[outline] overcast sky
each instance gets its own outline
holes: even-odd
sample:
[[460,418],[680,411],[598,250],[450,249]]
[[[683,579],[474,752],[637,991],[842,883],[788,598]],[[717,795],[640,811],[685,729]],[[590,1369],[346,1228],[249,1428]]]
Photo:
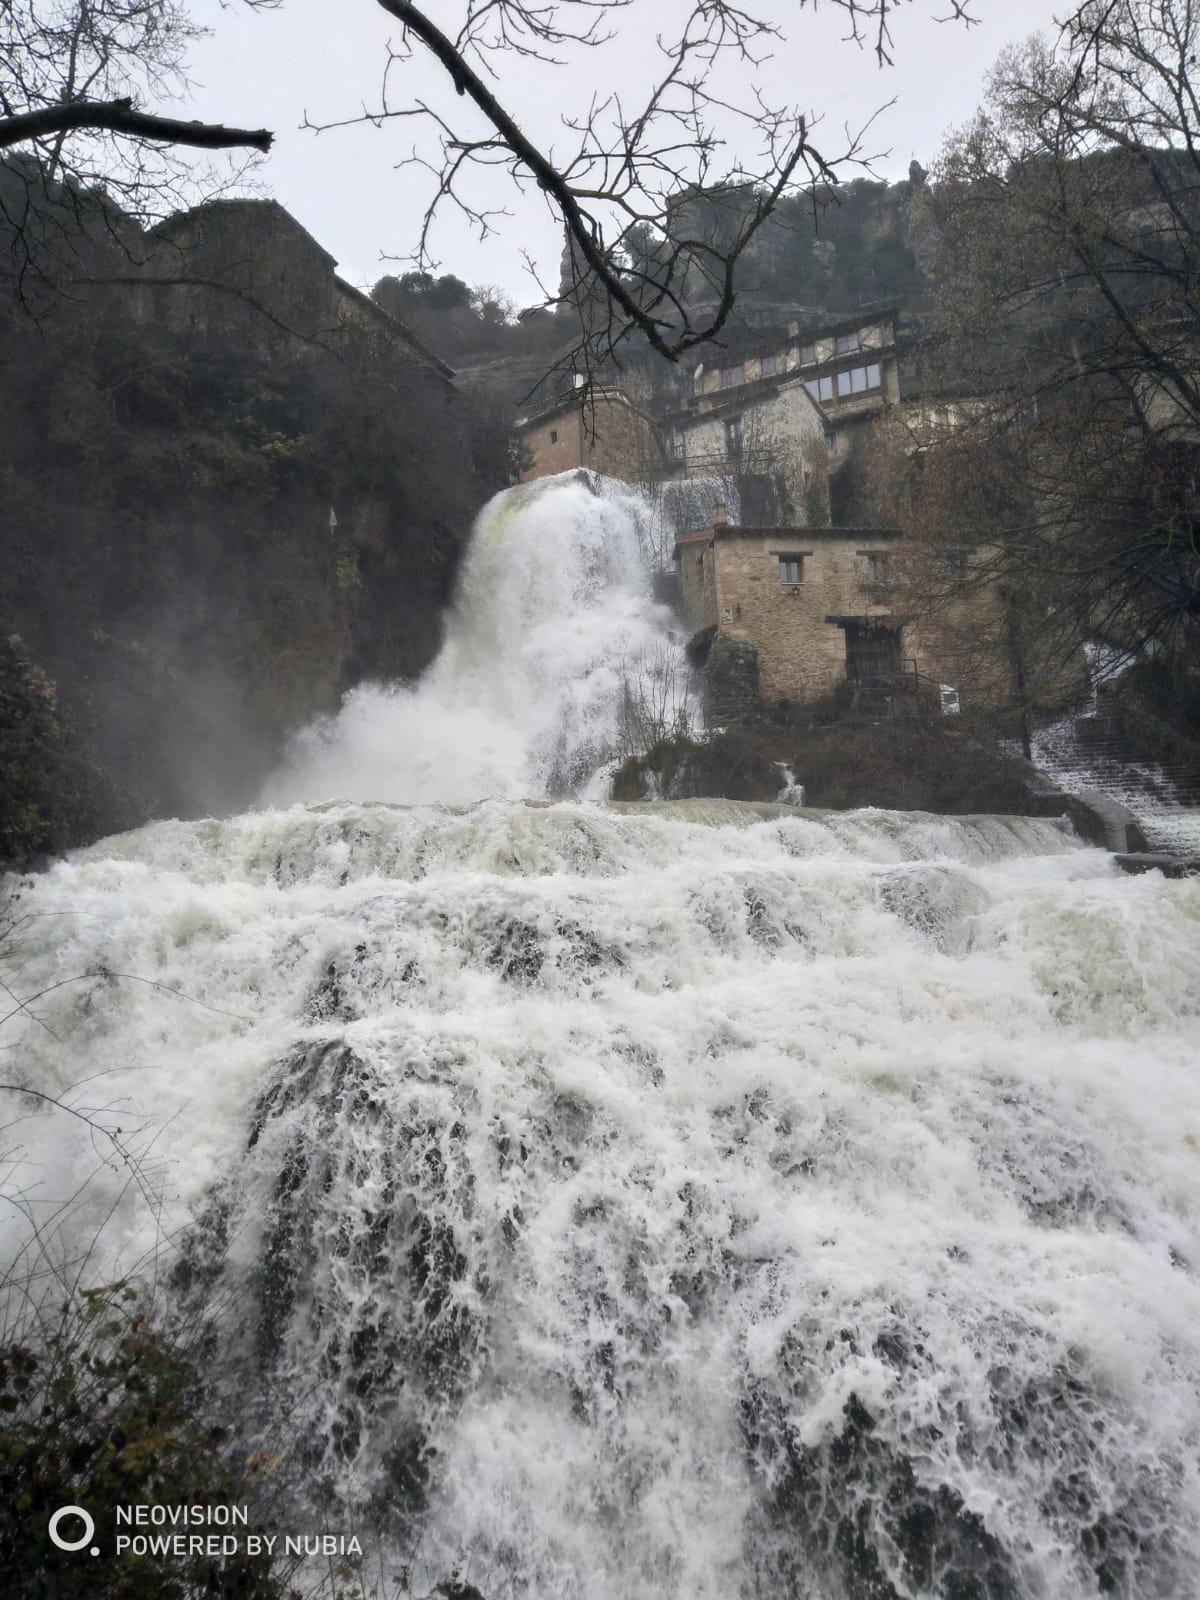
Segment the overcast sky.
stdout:
[[[398,30],[374,0],[285,0],[274,10],[252,12],[233,0],[192,0],[192,14],[213,32],[191,52],[193,88],[187,115],[275,130],[275,147],[258,172],[259,182],[294,214],[339,261],[342,274],[363,287],[412,263],[386,260],[413,251],[429,183],[419,172],[395,169],[418,136],[411,121],[314,133],[300,124],[349,117],[376,100],[388,41]],[[1005,45],[1052,26],[1064,0],[974,0],[979,25],[969,30],[933,19],[951,8],[940,0],[913,0],[896,15],[896,66],[880,70],[871,54],[845,42],[846,18],[826,1],[799,13],[793,0],[764,0],[764,8],[787,26],[789,40],[757,74],[773,100],[786,98],[823,117],[820,136],[831,149],[883,102],[896,101],[874,124],[869,142],[878,176],[904,177],[913,156],[929,165],[947,131],[965,122],[979,102],[985,75]],[[654,37],[684,0],[638,0],[630,9],[612,13],[616,39],[601,51],[585,52],[579,66],[555,69],[500,57],[496,91],[543,148],[562,138],[562,112],[583,107],[596,89],[618,88],[630,98],[649,82],[654,63]],[[551,284],[556,281],[562,237],[540,196],[517,197],[503,178],[493,175],[487,200],[515,212],[485,244],[448,211],[433,241],[442,267],[473,283],[498,285],[520,305],[539,298],[521,256],[528,249]],[[434,61],[416,56],[402,66],[393,86],[404,95],[433,95],[457,113],[463,102],[444,96],[443,73]],[[445,28],[460,10],[456,0],[431,0],[430,13]]]

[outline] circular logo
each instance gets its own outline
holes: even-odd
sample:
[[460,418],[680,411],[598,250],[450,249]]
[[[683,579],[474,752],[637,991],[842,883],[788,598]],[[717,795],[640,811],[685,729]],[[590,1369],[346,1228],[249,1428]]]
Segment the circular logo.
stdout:
[[[75,1552],[88,1545],[94,1535],[95,1525],[92,1517],[86,1510],[78,1506],[69,1505],[61,1507],[53,1513],[48,1524],[48,1534],[52,1543],[61,1550],[68,1552]],[[83,1531],[79,1538],[73,1540],[63,1539],[58,1530],[62,1520],[73,1517],[80,1519],[83,1525]]]

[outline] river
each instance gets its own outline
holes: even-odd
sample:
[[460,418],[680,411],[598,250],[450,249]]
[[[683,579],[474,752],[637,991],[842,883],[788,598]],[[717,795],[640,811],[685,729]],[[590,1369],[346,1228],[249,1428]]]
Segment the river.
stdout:
[[78,852],[38,877],[28,895],[19,980],[41,1019],[6,1023],[24,1081],[113,1125],[139,1160],[138,1184],[85,1125],[51,1110],[24,1124],[15,1173],[64,1256],[89,1245],[99,1273],[154,1260],[166,1314],[213,1317],[247,1441],[285,1444],[329,1526],[381,1522],[414,1596],[455,1574],[485,1595],[620,1600],[1158,1597],[1195,1595],[1200,1564],[1200,983],[1200,883],[1127,876],[1046,821],[807,811],[709,800],[615,808],[586,799],[627,700],[628,664],[679,647],[639,572],[636,511],[621,494],[557,480],[485,511],[442,657],[414,690],[369,689],[296,742],[262,809],[229,820],[163,821]]

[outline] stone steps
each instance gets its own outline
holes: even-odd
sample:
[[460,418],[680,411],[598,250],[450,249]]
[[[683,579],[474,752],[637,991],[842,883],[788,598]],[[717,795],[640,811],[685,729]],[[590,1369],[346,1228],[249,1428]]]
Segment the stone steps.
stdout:
[[1143,741],[1129,735],[1115,717],[1102,713],[1069,716],[1056,724],[1036,731],[1032,737],[1033,763],[1053,787],[1068,795],[1087,796],[1122,807],[1131,814],[1150,851],[1174,858],[1200,855],[1200,783],[1178,763],[1155,761]]

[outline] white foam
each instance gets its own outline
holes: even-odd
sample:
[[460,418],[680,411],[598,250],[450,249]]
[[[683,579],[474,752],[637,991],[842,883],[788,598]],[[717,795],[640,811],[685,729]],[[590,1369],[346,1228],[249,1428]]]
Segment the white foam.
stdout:
[[[861,1581],[838,1554],[838,1517],[860,1518],[865,1544],[902,1593],[944,1593],[915,1580],[896,1541],[896,1505],[924,1506],[962,1561],[997,1560],[1018,1595],[1093,1595],[1092,1526],[1139,1564],[1146,1593],[1185,1593],[1196,1563],[1200,1260],[1198,885],[1116,875],[1103,853],[1073,847],[1049,824],[695,803],[636,809],[494,803],[455,810],[353,805],[263,813],[223,823],[158,824],[77,854],[34,885],[21,993],[97,968],[153,981],[94,978],[48,994],[18,1042],[28,1080],[141,1134],[169,1234],[181,1228],[200,1264],[201,1304],[226,1305],[225,1350],[245,1361],[238,1412],[258,1427],[268,1394],[287,1407],[289,1444],[313,1479],[391,1508],[416,1594],[457,1570],[490,1594],[724,1598],[803,1566],[813,1595],[852,1595]],[[51,1114],[26,1124],[20,1182],[46,1215],[97,1166],[94,1144]],[[155,1243],[144,1203],[102,1167],[61,1234],[67,1253],[117,1204],[94,1267],[100,1277]],[[409,1514],[405,1475],[428,1449],[427,1505]],[[224,1206],[232,1243],[221,1246],[212,1200]]]
[[624,486],[577,471],[536,481],[495,496],[478,519],[439,656],[417,686],[365,686],[350,693],[337,717],[320,720],[299,734],[265,796],[270,804],[343,798],[418,802],[579,794],[620,745],[628,694],[669,700],[668,712],[688,714],[687,669],[670,611],[651,598],[651,508]]

